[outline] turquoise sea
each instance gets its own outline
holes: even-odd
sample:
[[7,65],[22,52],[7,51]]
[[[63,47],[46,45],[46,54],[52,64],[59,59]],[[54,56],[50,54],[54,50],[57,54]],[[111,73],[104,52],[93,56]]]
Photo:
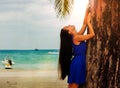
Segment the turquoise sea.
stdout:
[[33,69],[40,70],[53,70],[57,69],[58,63],[58,56],[59,50],[0,50],[0,68],[5,68],[3,63],[2,62],[6,56],[8,56],[13,60],[15,64],[11,66],[14,68],[12,69],[23,69],[28,70],[26,69],[31,70],[35,70]]

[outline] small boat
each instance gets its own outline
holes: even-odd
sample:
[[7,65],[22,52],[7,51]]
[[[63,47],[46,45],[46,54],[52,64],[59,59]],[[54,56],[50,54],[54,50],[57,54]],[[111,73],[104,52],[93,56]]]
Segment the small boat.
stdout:
[[38,51],[40,49],[35,49],[33,50]]

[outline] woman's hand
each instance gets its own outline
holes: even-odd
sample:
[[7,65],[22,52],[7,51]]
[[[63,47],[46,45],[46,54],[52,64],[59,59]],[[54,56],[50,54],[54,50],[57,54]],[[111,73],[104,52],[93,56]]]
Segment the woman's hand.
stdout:
[[87,23],[90,23],[91,19],[91,13],[89,13],[87,19]]
[[84,20],[83,24],[87,24],[87,17],[89,13],[89,11],[87,7],[86,10]]

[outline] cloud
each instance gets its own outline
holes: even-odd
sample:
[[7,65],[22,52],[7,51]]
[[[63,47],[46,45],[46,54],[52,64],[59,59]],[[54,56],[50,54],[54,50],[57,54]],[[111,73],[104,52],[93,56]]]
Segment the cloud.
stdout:
[[1,0],[0,3],[0,4],[4,5],[2,4],[17,4],[15,3],[19,4],[26,3],[24,4],[29,3],[35,0]]
[[[0,1],[1,8],[0,9],[0,41],[2,42],[0,45],[0,49],[21,49],[38,48],[57,48],[59,45],[59,29],[58,31],[59,25],[56,23],[58,23],[58,19],[56,19],[56,16],[54,11],[53,4],[48,1],[50,0],[3,0],[5,1]],[[44,41],[43,39],[44,37]]]
[[[13,3],[11,4],[12,3],[8,4],[7,2],[7,6],[6,8],[6,4],[3,4],[2,6],[4,10],[4,13],[2,10],[0,13],[0,19],[1,19],[0,21],[3,23],[11,23],[11,22],[16,25],[16,22],[20,23],[20,25],[23,20],[23,23],[27,22],[37,26],[44,26],[48,25],[52,26],[53,23],[53,26],[56,21],[57,21],[56,17],[52,3],[48,2],[50,1],[38,0],[33,1],[35,2],[30,1],[33,3],[28,2],[30,3],[19,4],[14,2],[14,5]],[[15,0],[11,0],[9,1],[13,1]],[[19,1],[22,2],[24,1]],[[52,23],[51,25],[49,24]]]

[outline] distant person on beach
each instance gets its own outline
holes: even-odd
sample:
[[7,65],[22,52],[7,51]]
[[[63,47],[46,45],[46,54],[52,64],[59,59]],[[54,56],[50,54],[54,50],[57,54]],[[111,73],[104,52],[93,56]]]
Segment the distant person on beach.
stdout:
[[13,60],[10,60],[12,59],[8,56],[6,56],[2,62],[4,65],[5,63],[5,69],[12,69],[12,65],[14,64]]
[[[61,41],[60,39],[60,46],[59,61],[59,65],[60,77],[63,81],[68,74],[68,88],[77,88],[81,85],[86,83],[86,40],[88,40],[95,36],[93,28],[90,22],[91,18],[91,14],[88,12],[88,8],[86,11],[86,15],[85,16],[83,25],[80,31],[78,33],[76,30],[74,25],[70,25],[66,26],[61,30],[60,37]],[[83,35],[86,29],[87,26],[88,28],[89,33],[85,35]]]

